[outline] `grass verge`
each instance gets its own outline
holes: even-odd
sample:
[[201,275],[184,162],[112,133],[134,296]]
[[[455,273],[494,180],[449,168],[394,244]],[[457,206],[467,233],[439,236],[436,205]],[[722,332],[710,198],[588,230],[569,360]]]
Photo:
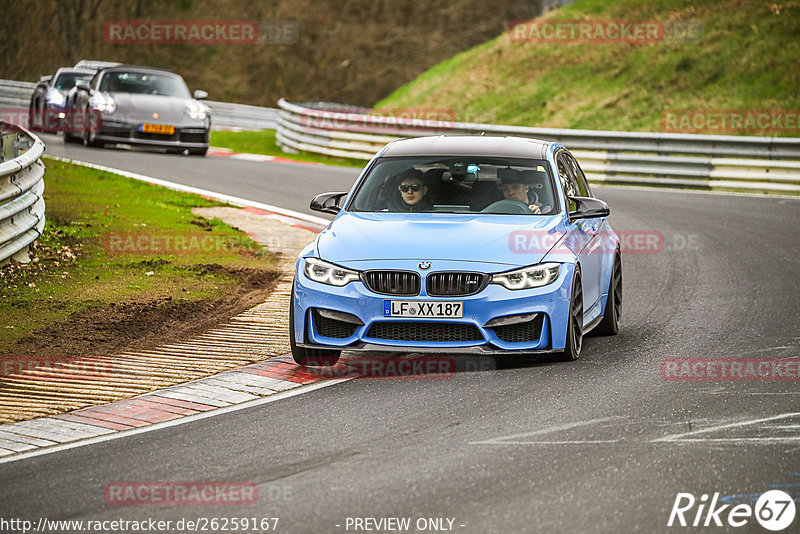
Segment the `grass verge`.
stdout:
[[[582,0],[551,12],[538,19],[540,24],[573,21],[655,21],[667,27],[673,23],[687,23],[700,30],[682,40],[679,36],[649,43],[565,40],[545,42],[511,36],[509,32],[439,64],[379,102],[377,108],[451,109],[458,121],[560,128],[626,131],[663,131],[666,111],[733,111],[786,110],[790,117],[796,116],[800,103],[800,69],[796,68],[800,51],[800,3],[793,1],[756,2],[745,0],[715,0],[700,2],[693,0]],[[796,123],[766,130],[738,128],[723,132],[721,119],[716,126],[696,131],[682,128],[679,133],[694,133],[798,136]]]
[[196,195],[178,192],[104,172],[46,159],[46,227],[33,252],[33,262],[26,265],[11,264],[0,268],[0,354],[19,354],[21,349],[90,352],[123,348],[127,342],[157,337],[177,321],[201,322],[223,320],[237,312],[236,307],[225,305],[249,292],[268,290],[276,277],[274,259],[245,234],[216,219],[210,221],[193,215],[192,207],[223,205]]
[[244,131],[240,132],[224,131],[212,131],[210,141],[211,146],[230,149],[235,152],[258,154],[282,157],[304,162],[353,167],[364,167],[365,161],[347,158],[339,158],[308,153],[287,153],[276,143],[276,130],[262,130],[260,131]]

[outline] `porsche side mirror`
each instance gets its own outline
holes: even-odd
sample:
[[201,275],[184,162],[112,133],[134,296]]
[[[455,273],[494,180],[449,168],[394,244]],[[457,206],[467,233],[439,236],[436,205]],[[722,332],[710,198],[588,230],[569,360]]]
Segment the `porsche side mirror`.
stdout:
[[209,94],[205,91],[201,90],[195,90],[193,94],[194,99],[198,100],[202,100],[207,98]]
[[570,222],[580,219],[599,218],[608,217],[610,213],[610,207],[603,201],[595,198],[587,197],[567,197],[570,205],[569,218]]
[[329,192],[327,193],[323,193],[316,196],[311,200],[310,209],[326,213],[338,214],[341,209],[339,203],[343,197],[344,197],[349,193],[345,192]]
[[86,92],[90,92],[90,88],[89,85],[84,82],[79,82],[77,83],[76,83],[75,87],[77,90]]

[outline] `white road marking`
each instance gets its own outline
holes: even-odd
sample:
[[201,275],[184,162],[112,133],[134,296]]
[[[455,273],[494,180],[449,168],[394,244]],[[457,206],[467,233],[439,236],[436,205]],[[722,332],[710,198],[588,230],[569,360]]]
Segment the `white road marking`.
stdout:
[[610,421],[622,419],[621,415],[601,418],[558,425],[524,433],[489,439],[484,441],[474,442],[470,442],[471,445],[498,445],[515,444],[568,443],[612,443],[619,440],[578,440],[574,441],[570,440],[566,441],[520,441],[520,438],[539,436],[567,430],[578,427],[587,426]]
[[[755,424],[798,416],[800,416],[800,412],[787,413],[765,418],[730,423],[684,433],[670,435],[650,441],[653,442],[695,441],[717,441],[724,438],[704,438],[685,440],[686,436],[692,436],[700,434],[705,434],[721,430],[732,428],[738,428]],[[768,441],[773,438],[766,437],[762,438],[746,438],[751,440],[761,440]],[[729,438],[736,440],[745,438]],[[785,438],[776,438],[779,439],[787,439]]]
[[184,424],[196,421],[262,405],[302,394],[350,380],[353,378],[338,378],[317,382],[270,396],[246,402],[172,420],[86,439],[75,442],[48,447],[29,452],[24,452],[6,457],[0,457],[0,464],[13,462],[75,448],[104,442]]

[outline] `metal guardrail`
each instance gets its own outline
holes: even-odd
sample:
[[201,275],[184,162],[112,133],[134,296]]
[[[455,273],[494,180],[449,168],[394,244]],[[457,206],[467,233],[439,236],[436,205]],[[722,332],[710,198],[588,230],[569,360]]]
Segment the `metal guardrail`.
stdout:
[[385,117],[366,114],[363,109],[349,108],[329,103],[297,104],[281,99],[279,103],[280,112],[276,140],[288,152],[304,151],[333,156],[368,160],[386,143],[396,139],[428,135],[477,134],[529,137],[560,142],[571,149],[591,181],[599,182],[710,189],[731,189],[774,192],[800,193],[800,138],[727,136],[556,129],[426,120],[397,117]]
[[[251,130],[276,129],[279,113],[279,109],[263,107],[212,101],[205,102],[211,108],[212,124],[212,130]],[[36,85],[35,83],[6,80],[0,80],[0,113],[4,109],[15,110],[14,117],[19,116],[18,110],[25,110],[29,108],[31,96]]]
[[28,131],[15,126],[0,122],[0,211],[0,264],[10,258],[23,263],[30,261],[28,254],[30,245],[42,234],[45,225],[44,178],[45,168],[40,158],[45,149],[44,143]]

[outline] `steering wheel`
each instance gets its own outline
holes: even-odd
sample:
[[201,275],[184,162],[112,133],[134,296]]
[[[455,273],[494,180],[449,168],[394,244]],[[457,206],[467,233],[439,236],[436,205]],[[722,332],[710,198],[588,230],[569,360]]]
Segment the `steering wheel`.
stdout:
[[482,210],[480,211],[483,213],[508,214],[529,214],[534,213],[528,206],[527,204],[521,201],[512,199],[502,199],[491,204]]

